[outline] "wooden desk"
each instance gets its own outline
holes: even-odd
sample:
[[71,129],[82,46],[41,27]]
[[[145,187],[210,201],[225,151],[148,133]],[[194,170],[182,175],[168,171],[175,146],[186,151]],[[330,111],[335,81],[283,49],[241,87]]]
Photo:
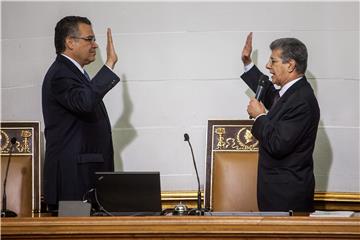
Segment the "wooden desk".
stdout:
[[356,217],[346,218],[285,217],[251,217],[187,216],[162,216],[142,217],[53,217],[1,219],[1,231],[2,239],[98,239],[173,239],[276,239],[280,238],[313,239],[360,239],[360,218]]

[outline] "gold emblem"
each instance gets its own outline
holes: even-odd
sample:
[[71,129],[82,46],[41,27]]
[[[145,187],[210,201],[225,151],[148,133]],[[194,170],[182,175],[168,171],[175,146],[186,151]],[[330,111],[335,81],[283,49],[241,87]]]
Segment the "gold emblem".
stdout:
[[251,130],[251,126],[246,126],[229,126],[225,127],[219,126],[220,127],[215,127],[214,132],[217,136],[214,140],[214,144],[215,150],[221,150],[244,151],[258,151],[258,147],[259,143],[257,139],[252,135]]
[[242,128],[238,131],[237,136],[237,141],[241,147],[245,150],[249,150],[253,151],[254,150],[258,150],[257,147],[259,143],[257,139],[255,139],[251,132],[249,128]]

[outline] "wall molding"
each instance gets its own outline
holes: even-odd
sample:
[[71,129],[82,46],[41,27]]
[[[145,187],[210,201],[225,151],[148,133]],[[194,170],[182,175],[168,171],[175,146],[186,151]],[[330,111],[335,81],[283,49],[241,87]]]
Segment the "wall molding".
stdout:
[[344,210],[353,211],[360,211],[360,193],[354,192],[316,192],[314,197],[314,201],[315,209],[320,210],[339,210],[346,211]]
[[[354,192],[316,192],[314,198],[314,204],[316,210],[341,210],[356,211],[360,211],[360,193]],[[197,203],[197,191],[166,191],[162,192],[161,196],[163,207],[164,209],[171,208],[180,203],[186,204],[190,208],[196,207]],[[204,196],[202,191],[202,198]]]

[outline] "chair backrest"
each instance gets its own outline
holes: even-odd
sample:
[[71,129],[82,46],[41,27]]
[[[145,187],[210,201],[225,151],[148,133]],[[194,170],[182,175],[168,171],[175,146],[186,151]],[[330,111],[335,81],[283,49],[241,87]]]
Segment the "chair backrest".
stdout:
[[247,212],[258,211],[256,192],[257,185],[258,141],[251,135],[251,127],[254,121],[248,120],[208,120],[208,127],[207,151],[206,174],[205,199],[205,207],[218,212],[236,212],[234,211]]
[[15,137],[16,141],[13,145],[13,151],[12,153],[8,172],[6,188],[7,202],[7,209],[13,211],[19,216],[31,216],[33,212],[40,212],[40,178],[40,142],[39,138],[40,134],[39,130],[40,122],[1,122],[1,200],[3,196],[3,184],[5,179],[7,166],[9,162],[11,139]]

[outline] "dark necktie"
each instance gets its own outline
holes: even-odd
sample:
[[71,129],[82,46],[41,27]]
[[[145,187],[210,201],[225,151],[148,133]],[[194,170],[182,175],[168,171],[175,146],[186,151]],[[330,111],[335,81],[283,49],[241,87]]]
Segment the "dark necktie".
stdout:
[[280,97],[279,91],[278,90],[275,94],[274,98],[273,103],[270,109],[273,109],[276,104],[278,101]]
[[84,69],[84,74],[88,81],[91,81],[90,77],[86,71]]

